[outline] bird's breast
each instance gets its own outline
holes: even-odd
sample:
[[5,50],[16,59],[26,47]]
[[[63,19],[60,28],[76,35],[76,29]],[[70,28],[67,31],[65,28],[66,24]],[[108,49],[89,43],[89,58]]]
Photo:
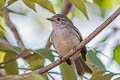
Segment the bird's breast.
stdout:
[[52,38],[54,46],[59,54],[62,56],[66,54],[64,53],[66,53],[72,49],[73,47],[80,43],[79,39],[77,37],[73,31],[72,33],[72,30],[67,29],[64,29],[56,31],[52,34],[54,34],[54,38],[53,36]]

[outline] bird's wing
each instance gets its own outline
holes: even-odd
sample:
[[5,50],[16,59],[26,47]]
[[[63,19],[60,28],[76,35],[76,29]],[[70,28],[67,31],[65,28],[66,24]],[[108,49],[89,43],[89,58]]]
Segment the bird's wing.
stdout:
[[[79,31],[76,27],[73,27],[73,29],[76,35],[80,41],[81,43],[83,40],[83,39]],[[86,61],[86,58],[87,50],[85,46],[81,49],[82,58]]]

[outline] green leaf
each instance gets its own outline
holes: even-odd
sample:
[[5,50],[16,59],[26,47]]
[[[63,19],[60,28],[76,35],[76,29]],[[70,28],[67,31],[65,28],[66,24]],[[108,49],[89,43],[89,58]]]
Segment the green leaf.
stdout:
[[120,5],[120,0],[113,0],[113,3],[116,5]]
[[39,54],[39,55],[47,58],[48,59],[53,62],[54,60],[54,55],[52,53],[53,50],[45,48],[41,49],[40,49],[33,51],[38,54]]
[[61,8],[62,7],[65,0],[57,0],[56,4],[55,5],[56,7]]
[[108,35],[102,40],[99,42],[103,42],[107,41],[111,34]]
[[54,8],[51,2],[47,0],[30,0],[30,1],[34,2],[47,9],[53,13],[55,13]]
[[100,71],[100,72],[93,73],[92,78],[91,76],[90,80],[103,80],[102,77],[104,76],[104,72]]
[[89,18],[88,17],[87,10],[85,5],[84,0],[70,0],[81,12],[85,15],[88,20]]
[[102,80],[109,80],[115,75],[111,73],[106,75],[105,75]]
[[3,28],[2,21],[4,21],[4,17],[3,19],[2,14],[1,12],[0,19],[0,38],[5,39],[5,29]]
[[0,51],[0,63],[4,61],[4,58],[6,54],[6,52]]
[[88,55],[87,55],[90,60],[95,64],[98,66],[102,67],[101,68],[105,69],[104,65],[103,64],[99,59],[99,58],[96,57],[96,51],[90,50],[89,52],[88,50]]
[[35,5],[35,3],[30,0],[23,0],[23,1],[28,7],[32,9],[36,12]]
[[120,64],[120,44],[116,45],[116,47],[114,49],[113,54],[114,52],[113,56],[114,60],[119,64]]
[[8,77],[4,77],[3,80],[20,80],[18,78]]
[[8,2],[8,6],[9,6],[17,1],[18,0],[9,0]]
[[[7,75],[11,75],[18,74],[18,65],[16,61],[11,61],[13,62],[6,63],[5,66],[5,71]],[[16,57],[16,54],[10,51],[8,51],[8,53],[7,51],[4,59],[5,61],[13,58]]]
[[18,54],[21,54],[22,53],[22,49],[18,47],[14,47],[16,48],[10,48],[10,50]]
[[48,80],[46,79],[42,76],[42,75],[34,73],[33,73],[29,76],[31,77],[19,79],[22,80]]
[[61,64],[60,65],[60,66],[62,74],[62,80],[77,80],[77,79],[74,69],[65,62]]
[[7,9],[8,11],[9,12],[21,15],[25,15],[25,12],[21,11],[23,12],[17,12],[10,9]]
[[113,0],[93,0],[94,2],[95,3],[99,6],[102,12],[102,16],[105,16],[106,12],[110,10],[111,10],[111,9],[113,5]]
[[120,80],[120,76],[119,78],[114,79],[116,80]]
[[0,0],[0,8],[3,8],[4,4],[4,0]]
[[5,37],[4,32],[0,30],[0,38],[5,39]]
[[78,8],[75,7],[74,10],[73,16],[80,17],[81,16]]
[[43,57],[39,56],[41,55],[36,54],[32,56],[29,56],[29,57],[25,59],[28,63],[30,66],[32,70],[34,70],[44,67],[44,61]]
[[17,47],[12,47],[12,48],[1,44],[0,46],[0,50],[3,51],[10,51],[16,54],[21,54],[22,52],[21,48]]

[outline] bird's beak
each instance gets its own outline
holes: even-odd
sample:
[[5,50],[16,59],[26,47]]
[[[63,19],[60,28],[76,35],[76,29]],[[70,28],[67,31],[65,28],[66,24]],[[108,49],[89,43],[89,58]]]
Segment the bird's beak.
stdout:
[[45,18],[50,21],[54,21],[54,19],[52,18]]

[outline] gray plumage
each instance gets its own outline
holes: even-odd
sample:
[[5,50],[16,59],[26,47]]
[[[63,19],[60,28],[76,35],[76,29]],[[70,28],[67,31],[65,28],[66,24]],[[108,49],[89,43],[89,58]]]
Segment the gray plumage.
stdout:
[[[58,14],[54,15],[52,18],[48,18],[48,20],[50,20],[52,24],[53,28],[53,30],[51,34],[51,41],[55,48],[61,57],[62,56],[63,56],[70,51],[73,47],[78,45],[83,39],[79,31],[73,24],[71,20],[69,19],[64,15],[60,14]],[[90,73],[92,73],[92,71],[86,63],[85,60],[86,62],[86,54],[87,52],[86,47],[84,47],[74,55],[72,57],[73,61],[74,60],[77,71],[80,76],[84,75],[85,72]],[[70,64],[71,64],[69,59],[68,61],[67,59],[67,63]]]

